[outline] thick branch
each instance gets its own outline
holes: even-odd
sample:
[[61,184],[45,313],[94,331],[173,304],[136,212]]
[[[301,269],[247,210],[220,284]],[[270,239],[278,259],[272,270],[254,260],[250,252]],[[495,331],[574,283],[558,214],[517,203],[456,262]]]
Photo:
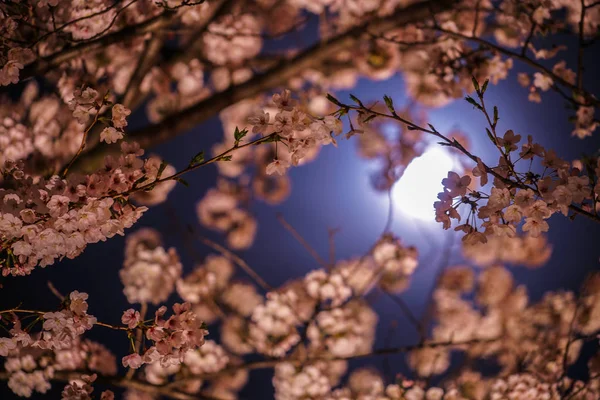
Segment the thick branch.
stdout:
[[[148,148],[164,142],[191,129],[195,126],[212,117],[225,108],[242,100],[256,96],[262,92],[284,85],[288,80],[324,62],[334,54],[349,47],[368,31],[380,34],[394,28],[425,20],[430,17],[432,12],[437,13],[450,9],[457,0],[431,0],[398,9],[395,13],[389,16],[373,19],[349,30],[339,35],[318,43],[289,59],[283,60],[274,66],[244,83],[233,86],[206,99],[194,105],[169,116],[159,123],[132,132],[127,135],[129,140],[135,140],[143,147]],[[77,169],[92,169],[100,164],[105,156],[116,150],[102,145],[90,151],[87,156],[81,158]],[[81,163],[86,163],[85,168]]]
[[139,97],[140,89],[140,85],[143,79],[154,64],[159,54],[161,48],[165,39],[165,34],[154,34],[145,45],[144,50],[140,56],[136,67],[129,81],[123,96],[122,102],[126,107],[131,108],[135,101]]

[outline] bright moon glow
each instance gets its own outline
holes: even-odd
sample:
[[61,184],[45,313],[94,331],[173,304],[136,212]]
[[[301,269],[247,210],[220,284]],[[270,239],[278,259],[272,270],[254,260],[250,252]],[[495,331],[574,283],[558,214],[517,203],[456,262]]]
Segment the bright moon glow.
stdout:
[[415,159],[409,164],[400,180],[396,184],[393,190],[393,199],[397,208],[403,213],[420,220],[434,222],[435,216],[433,204],[437,199],[437,194],[442,191],[443,187],[441,182],[447,175],[448,171],[454,170],[458,172],[458,164],[449,152],[438,146],[432,146],[427,148],[421,156]]

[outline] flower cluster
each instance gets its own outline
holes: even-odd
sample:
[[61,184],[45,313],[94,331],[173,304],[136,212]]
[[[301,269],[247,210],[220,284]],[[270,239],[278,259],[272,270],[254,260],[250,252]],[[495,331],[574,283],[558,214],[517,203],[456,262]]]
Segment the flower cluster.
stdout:
[[9,374],[8,382],[9,388],[16,394],[22,397],[31,397],[34,392],[45,393],[51,387],[50,380],[61,371],[87,370],[100,373],[106,376],[116,375],[117,369],[115,356],[102,345],[88,340],[81,340],[77,338],[72,341],[71,346],[65,348],[43,349],[31,346],[19,346],[18,350],[13,350],[4,363],[4,369]]
[[227,242],[230,247],[234,249],[244,249],[249,247],[253,243],[257,228],[257,223],[254,217],[247,211],[239,207],[239,200],[235,193],[231,193],[226,185],[222,184],[218,189],[210,189],[201,200],[197,203],[197,212],[200,222],[207,227],[227,234]]
[[[164,366],[181,364],[184,360],[188,351],[197,349],[204,344],[204,336],[208,333],[204,324],[191,309],[190,303],[177,304],[173,305],[173,314],[168,319],[163,318],[168,309],[164,306],[160,307],[155,313],[154,323],[149,326],[144,326],[144,337],[153,344],[145,350],[143,354],[133,353],[122,358],[123,366],[137,369],[142,365],[157,362]],[[131,321],[132,315],[134,321],[138,319],[135,314],[128,310],[123,317],[123,321]]]
[[[253,134],[272,135],[276,144],[275,158],[266,168],[266,173],[284,175],[291,165],[299,165],[305,157],[311,155],[319,146],[336,143],[335,136],[342,134],[342,122],[334,116],[327,116],[321,119],[313,117],[300,109],[297,100],[293,98],[289,89],[275,94],[272,97],[272,103],[275,108],[275,114],[272,119],[270,113],[260,110],[256,112],[248,118],[248,122],[251,126]],[[286,146],[282,146],[280,155],[278,142],[282,142]]]
[[257,19],[251,14],[236,15],[238,16],[227,15],[219,20],[212,23],[209,27],[208,34],[203,37],[204,47],[204,55],[210,61],[218,65],[230,64],[240,64],[245,60],[254,57],[260,52],[262,45],[262,40],[259,34],[261,28]]
[[534,268],[543,266],[549,260],[553,250],[544,234],[537,237],[533,237],[529,235],[518,234],[514,237],[500,236],[494,236],[486,237],[487,243],[476,243],[462,247],[463,255],[477,265],[482,266],[489,266],[500,263],[500,264],[509,263],[515,265],[521,265]]
[[65,348],[71,346],[74,339],[82,334],[87,330],[91,329],[93,325],[97,322],[96,318],[87,313],[88,305],[86,301],[89,296],[85,293],[81,293],[75,291],[70,293],[66,303],[69,307],[57,312],[48,312],[43,315],[43,329],[41,338],[33,342],[32,345],[50,349],[57,348]]
[[218,293],[228,289],[230,280],[233,274],[233,266],[230,260],[222,256],[210,255],[205,258],[203,265],[196,266],[194,270],[183,279],[180,279],[177,283],[177,292],[181,298],[193,304],[202,303],[210,298],[215,297]]
[[337,262],[332,270],[332,273],[337,273],[344,277],[346,285],[347,285],[351,288],[354,295],[358,296],[362,294],[367,294],[374,286],[378,284],[378,270],[372,257],[364,256],[359,258],[355,258],[348,260],[341,260]]
[[29,48],[14,47],[9,50],[3,66],[0,70],[0,86],[7,86],[19,82],[19,72],[23,69],[25,64],[30,63],[35,56]]
[[[220,339],[222,344],[230,351],[235,354],[240,355],[250,354],[255,351],[254,345],[250,338],[249,331],[251,325],[248,320],[239,316],[233,315],[224,320],[221,326],[221,335]],[[262,340],[266,340],[265,336],[261,334]]]
[[490,392],[490,399],[515,398],[534,398],[554,400],[561,398],[556,388],[547,383],[540,382],[538,379],[531,375],[525,374],[521,374],[519,375],[512,375],[504,379],[497,380],[492,386]]
[[458,397],[456,393],[450,392],[444,397],[444,390],[438,387],[431,387],[424,389],[420,386],[412,384],[414,383],[407,380],[402,385],[396,384],[391,384],[382,389],[377,386],[372,387],[370,391],[366,393],[359,393],[356,397],[352,397],[353,393],[350,389],[339,389],[332,394],[330,400],[345,400],[354,399],[365,400],[373,398],[384,400],[400,400],[404,399],[417,400],[440,400],[444,399],[453,400],[462,400],[467,398]]
[[264,300],[263,296],[258,293],[256,288],[253,284],[237,281],[232,281],[226,288],[221,295],[221,302],[232,311],[244,317],[248,317],[251,316],[255,308],[259,306]]
[[408,362],[412,370],[414,370],[417,375],[424,378],[430,376],[439,375],[446,371],[450,365],[450,354],[446,349],[425,348],[421,349],[415,350],[409,353]]
[[[524,286],[516,286],[510,271],[500,266],[489,267],[480,272],[476,281],[472,268],[457,265],[446,270],[439,280],[439,285],[434,294],[437,324],[431,334],[434,341],[466,341],[476,339],[493,339],[502,336],[502,340],[487,345],[464,347],[472,357],[489,357],[493,355],[504,371],[509,373],[524,368],[537,377],[544,377],[547,382],[556,382],[562,375],[565,367],[577,360],[582,346],[576,335],[589,335],[600,330],[600,321],[596,316],[600,311],[597,301],[600,290],[598,275],[593,275],[582,290],[583,295],[577,301],[572,292],[547,293],[539,303],[530,304]],[[439,354],[438,348],[426,351],[418,350],[413,363],[425,357],[432,362]],[[443,349],[443,357],[447,357],[451,348],[462,349],[458,346]],[[466,299],[474,295],[476,302],[475,306]],[[448,366],[447,362],[442,362],[447,367],[438,369],[436,373],[443,372]]]
[[335,270],[329,273],[322,269],[313,271],[307,274],[304,280],[306,291],[309,295],[320,303],[328,303],[333,307],[338,307],[348,300],[352,295],[352,288],[346,283],[350,276],[350,269],[341,269]]
[[280,363],[275,368],[273,380],[273,385],[275,388],[275,398],[278,400],[297,400],[305,398],[326,398],[326,396],[337,383],[347,368],[344,362],[318,362],[313,364],[302,366],[296,366],[290,363]]
[[37,83],[31,82],[25,88],[18,102],[10,102],[5,99],[0,99],[2,120],[0,124],[0,163],[4,164],[7,161],[25,161],[29,164],[38,165],[47,165],[48,169],[57,169],[76,153],[80,145],[84,127],[73,118],[66,105],[55,94],[41,94]]
[[348,386],[334,390],[327,398],[329,400],[348,400],[352,399],[365,400],[373,399],[390,400],[400,400],[404,399],[411,400],[465,400],[468,398],[460,396],[461,393],[455,390],[445,390],[436,386],[427,387],[420,382],[411,381],[398,376],[396,380],[399,383],[385,385],[383,380],[377,371],[367,368],[354,370],[350,376],[348,382]]
[[53,377],[53,371],[51,367],[41,368],[30,353],[23,356],[7,357],[4,367],[9,375],[8,384],[9,388],[17,395],[21,397],[31,397],[33,392],[42,393],[46,393],[51,387],[49,379]]
[[283,356],[295,345],[300,341],[300,336],[296,326],[301,323],[295,309],[299,299],[297,293],[292,290],[286,290],[280,293],[276,292],[271,292],[267,293],[265,302],[254,309],[251,318],[252,322],[249,333],[251,342],[258,352],[272,356],[279,357]]
[[[502,137],[496,134],[498,112],[495,107],[493,122],[489,117],[487,110],[483,104],[483,92],[478,89],[479,103],[470,97],[469,99],[487,118],[489,123],[488,136],[500,154],[498,166],[490,167],[479,158],[471,156],[477,163],[470,174],[461,175],[451,171],[443,181],[444,191],[438,194],[438,201],[434,204],[436,221],[441,222],[446,230],[451,227],[451,218],[463,222],[454,229],[465,232],[463,240],[466,245],[474,245],[487,242],[490,237],[515,238],[518,233],[517,228],[527,235],[535,238],[548,231],[549,226],[546,220],[552,215],[559,212],[567,216],[571,211],[592,215],[596,214],[595,205],[600,195],[600,186],[593,183],[600,172],[600,165],[597,159],[588,161],[588,165],[583,166],[582,162],[577,162],[572,166],[560,157],[552,150],[547,150],[528,136],[527,142],[520,145],[522,137],[509,129]],[[493,178],[493,185],[488,193],[472,188],[472,176],[479,177],[481,186],[487,185],[490,174]],[[517,168],[518,161],[528,161],[528,169],[521,173]],[[544,170],[538,174],[532,166],[537,161]],[[459,210],[468,209],[467,217],[463,220]]]
[[579,106],[576,113],[575,124],[575,128],[572,133],[573,136],[577,136],[579,138],[584,138],[588,136],[591,136],[594,131],[598,128],[599,124],[595,116],[595,108],[591,106]]
[[409,286],[409,280],[418,265],[418,253],[415,247],[411,246],[407,247],[402,245],[399,239],[389,235],[384,235],[375,246],[373,250],[373,258],[377,269],[381,274],[380,283],[381,287],[390,292],[401,292]]
[[[179,375],[189,376],[182,383],[175,380],[170,384],[176,385],[181,390],[187,393],[197,393],[202,387],[204,393],[225,398],[229,394],[237,391],[247,382],[247,372],[239,370],[228,373],[224,368],[230,363],[230,358],[223,348],[209,339],[203,346],[198,349],[189,350],[185,355],[182,364],[163,365],[159,362],[147,364],[143,370],[145,379],[153,385],[162,385],[168,382],[170,378]],[[213,379],[210,380],[210,385],[208,389],[203,378],[204,374],[213,374]]]
[[257,306],[263,302],[263,298],[252,284],[239,281],[232,279],[234,271],[231,261],[227,257],[214,255],[206,256],[204,263],[198,266],[184,278],[177,282],[177,292],[179,296],[193,305],[194,312],[202,318],[205,322],[210,323],[216,322],[223,314],[224,310],[228,311],[231,317],[238,316],[249,317]]
[[79,124],[86,125],[91,115],[97,115],[101,108],[108,104],[106,97],[102,98],[96,90],[90,87],[83,89],[78,89],[73,92],[73,95],[69,103],[69,107],[72,112],[72,115]]
[[[92,398],[91,394],[94,390],[92,383],[96,380],[97,376],[96,374],[92,375],[82,375],[79,379],[71,381],[70,383],[66,385],[62,392],[61,399],[64,400],[91,400]],[[101,393],[100,400],[114,400],[114,393],[110,389]]]
[[[97,322],[96,318],[88,314],[87,294],[73,291],[63,300],[60,311],[54,312],[47,312],[25,311],[17,309],[8,311],[1,315],[1,320],[14,326],[9,331],[10,336],[0,338],[0,356],[6,357],[5,368],[9,375],[9,387],[17,394],[24,397],[31,397],[33,392],[44,393],[50,388],[49,380],[53,378],[55,371],[72,366],[76,367],[84,364],[81,359],[67,361],[64,356],[67,352],[74,355],[85,354],[89,356],[89,364],[90,369],[102,370],[107,373],[114,372],[113,368],[103,368],[102,365],[110,364],[110,355],[102,346],[98,347],[92,342],[81,342],[79,338]],[[27,313],[31,316],[37,316],[33,323],[23,327],[23,323],[26,317],[19,318],[19,313]],[[105,360],[93,362],[95,353],[109,356]],[[42,328],[37,332],[31,332],[40,320]]]
[[112,198],[102,196],[110,190],[119,190],[124,182],[118,181],[118,176],[114,176],[110,181],[101,175],[93,175],[87,178],[74,177],[69,179],[63,179],[58,176],[54,176],[48,180],[38,180],[34,181],[23,173],[19,166],[5,164],[3,171],[5,182],[10,182],[14,189],[3,190],[0,194],[3,200],[0,229],[3,235],[1,247],[8,260],[2,266],[2,275],[25,275],[30,273],[38,264],[42,267],[53,264],[56,259],[64,257],[74,258],[80,254],[88,244],[106,240],[117,234],[123,234],[123,230],[133,225],[147,208],[136,207],[125,201],[116,201]]
[[123,268],[118,272],[124,287],[124,292],[130,303],[151,303],[156,305],[165,302],[174,289],[176,281],[180,278],[182,271],[182,265],[174,247],[167,250],[162,246],[160,236],[156,230],[144,228],[135,232],[127,237]]
[[[96,0],[88,2],[78,2],[58,0],[42,0],[40,1],[26,1],[22,5],[32,10],[36,18],[33,22],[23,21],[22,8],[4,8],[2,15],[3,37],[10,43],[24,43],[28,47],[34,48],[40,56],[50,56],[58,54],[65,48],[75,43],[82,43],[108,35],[125,28],[129,25],[151,21],[165,8],[173,7],[178,8],[185,7],[187,13],[178,13],[176,20],[188,25],[196,20],[204,8],[202,2],[174,1],[163,2],[145,1],[138,1],[129,5],[113,5],[103,0]],[[24,47],[11,47],[14,53],[0,59],[4,65],[2,72],[3,84],[17,83],[19,79],[19,69],[35,59],[34,52]],[[129,47],[121,43],[117,46],[108,46],[107,52],[114,54]],[[93,58],[84,53],[77,55],[78,59],[89,58],[90,62],[88,69],[94,70],[97,66]],[[41,31],[46,34],[38,35],[34,41],[32,35]],[[21,55],[28,50],[27,58]],[[107,72],[113,72],[110,64]],[[141,51],[132,46],[137,52]],[[115,79],[121,78],[115,75]]]
[[[2,171],[5,187],[0,194],[3,206],[0,214],[1,248],[7,259],[2,266],[3,275],[27,275],[38,265],[45,266],[53,264],[55,260],[64,257],[73,258],[79,255],[88,244],[106,240],[130,227],[140,218],[146,207],[136,207],[127,200],[127,193],[142,182],[157,180],[166,168],[156,157],[145,161],[138,157],[144,154],[137,144],[122,143],[120,158],[106,157],[103,168],[90,175],[65,174],[75,158],[69,163],[61,175],[54,175],[47,179],[31,176],[23,172],[23,164],[5,161]],[[70,104],[74,117],[84,124],[92,111],[98,114],[107,102],[106,98],[98,100],[98,93],[89,87],[75,92]],[[112,125],[122,127],[126,125],[127,110],[116,104],[113,108]]]
[[218,372],[227,366],[229,359],[224,349],[215,342],[211,340],[207,340],[199,349],[191,350],[186,353],[184,357],[184,364],[189,369],[192,374],[199,375]]
[[[204,66],[199,60],[194,58],[190,60],[179,60],[166,69],[154,68],[145,76],[140,86],[140,90],[146,95],[155,95],[149,101],[146,107],[146,112],[150,121],[155,122],[159,122],[173,113],[179,110],[204,99],[210,94],[209,88],[205,86],[204,77],[205,79]],[[170,84],[172,81],[174,85]]]
[[14,327],[11,331],[12,337],[4,341],[12,341],[13,345],[8,345],[8,348],[15,348],[19,345],[37,347],[44,349],[60,349],[70,347],[75,339],[87,330],[91,329],[96,322],[96,318],[87,313],[88,305],[86,301],[89,296],[85,293],[81,293],[75,291],[70,293],[69,297],[65,301],[65,308],[57,312],[47,312],[42,315],[43,323],[41,334],[35,337],[21,329],[21,322],[17,319],[13,321]]
[[[88,370],[106,376],[113,376],[117,374],[117,367],[116,358],[114,354],[102,344],[86,339],[78,338],[72,342],[71,346],[67,348],[55,349],[52,356],[54,361],[48,365],[57,371]],[[38,364],[46,364],[45,355],[39,359]]]
[[369,353],[374,342],[376,327],[378,319],[377,315],[367,304],[360,300],[352,300],[343,306],[318,312],[307,328],[307,337],[309,341],[309,350],[316,354],[323,353],[330,354],[337,357],[347,357],[357,354]]

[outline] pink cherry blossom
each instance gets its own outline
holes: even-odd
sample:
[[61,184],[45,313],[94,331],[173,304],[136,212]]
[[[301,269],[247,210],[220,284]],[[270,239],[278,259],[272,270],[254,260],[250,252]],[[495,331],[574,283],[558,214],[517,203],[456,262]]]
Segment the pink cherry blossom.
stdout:
[[100,140],[105,142],[109,144],[114,143],[118,141],[123,138],[123,132],[122,132],[118,130],[113,127],[107,127],[101,132],[100,136]]
[[131,329],[135,328],[139,323],[141,321],[141,317],[139,312],[132,309],[129,309],[124,312],[122,317],[121,319],[122,323],[126,325]]

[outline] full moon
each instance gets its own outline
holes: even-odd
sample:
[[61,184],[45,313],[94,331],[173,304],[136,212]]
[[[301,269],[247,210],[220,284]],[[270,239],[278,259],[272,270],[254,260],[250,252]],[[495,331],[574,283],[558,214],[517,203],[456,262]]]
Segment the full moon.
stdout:
[[397,208],[404,214],[422,221],[426,221],[435,222],[435,217],[433,204],[437,199],[437,194],[442,191],[443,187],[441,182],[447,175],[448,171],[459,169],[459,165],[448,151],[439,146],[429,146],[420,157],[416,158],[409,164],[404,173],[393,189],[392,198]]

